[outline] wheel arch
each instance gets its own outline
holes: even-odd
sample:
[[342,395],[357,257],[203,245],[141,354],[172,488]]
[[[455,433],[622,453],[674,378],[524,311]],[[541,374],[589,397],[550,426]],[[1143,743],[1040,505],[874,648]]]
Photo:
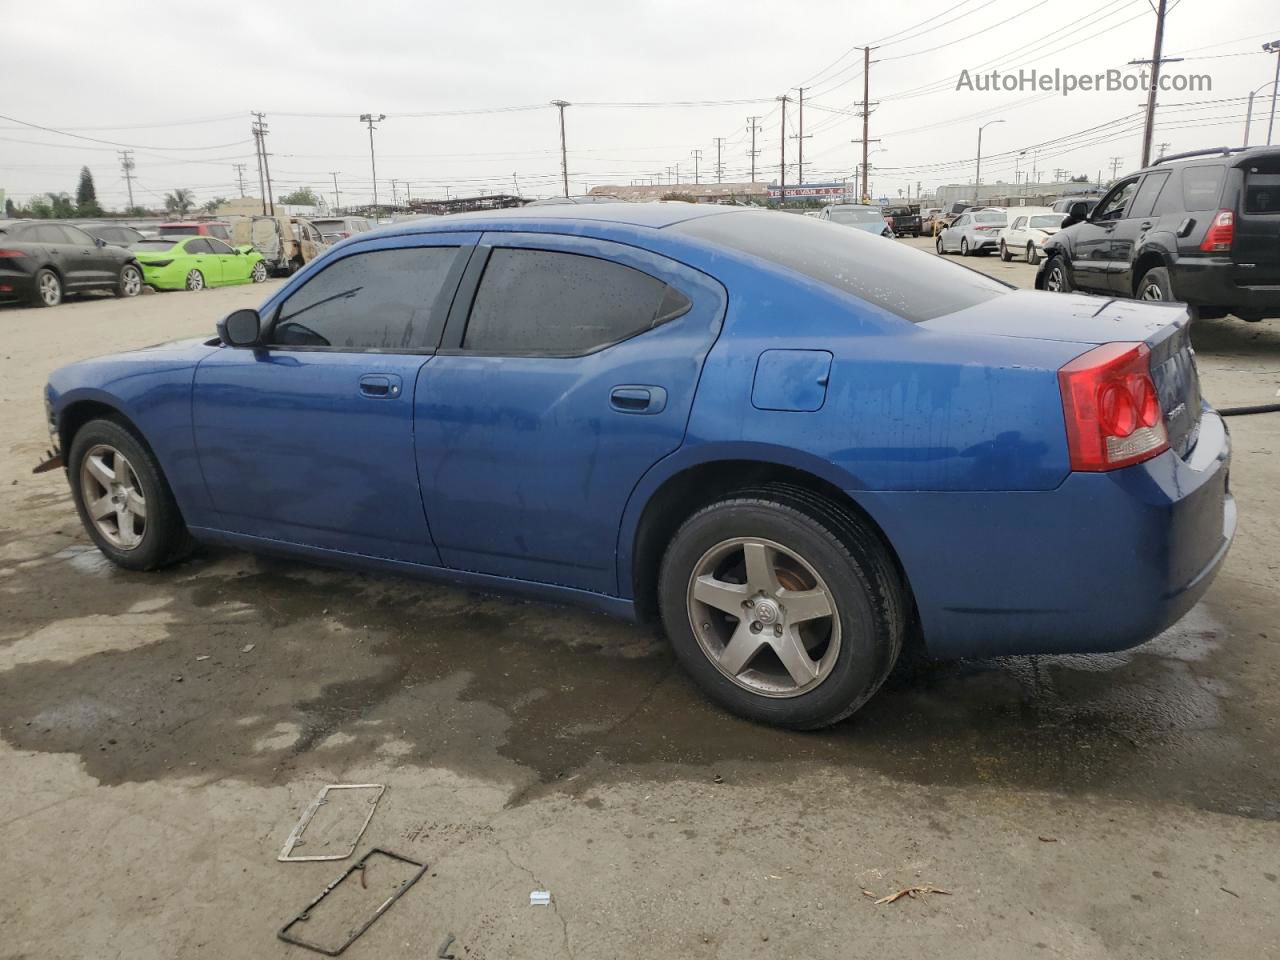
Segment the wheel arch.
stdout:
[[875,519],[841,484],[830,464],[798,462],[796,457],[769,457],[763,451],[737,450],[665,470],[661,478],[646,477],[645,491],[634,494],[625,514],[619,545],[619,582],[624,591],[629,587],[638,619],[651,620],[657,615],[657,592],[660,564],[667,545],[683,521],[706,505],[729,496],[736,491],[766,483],[787,483],[820,495],[868,529],[880,540],[893,564],[908,597],[913,621],[915,604],[910,582],[898,552]]
[[86,424],[95,419],[111,419],[126,428],[154,455],[154,451],[137,425],[120,406],[101,396],[92,395],[76,398],[64,404],[57,414],[57,427],[59,443],[64,459],[68,456],[76,433]]
[[1140,254],[1134,262],[1131,274],[1130,287],[1131,295],[1136,296],[1140,282],[1147,272],[1154,268],[1163,267],[1170,270],[1170,282],[1172,283],[1173,276],[1171,259],[1165,251],[1157,248],[1147,247]]

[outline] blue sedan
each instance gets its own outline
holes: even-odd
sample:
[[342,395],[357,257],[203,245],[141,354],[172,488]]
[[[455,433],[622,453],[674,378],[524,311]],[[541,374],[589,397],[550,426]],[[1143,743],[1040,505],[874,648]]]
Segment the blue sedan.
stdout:
[[792,728],[827,726],[853,712],[875,692],[905,648],[945,657],[1121,650],[1151,638],[1183,615],[1207,590],[1232,540],[1237,516],[1228,488],[1229,442],[1222,420],[1202,401],[1183,307],[1021,291],[946,261],[817,219],[758,210],[668,203],[546,207],[413,221],[358,235],[330,249],[257,309],[237,310],[218,323],[218,336],[77,362],[50,375],[47,416],[86,531],[105,555],[124,568],[150,570],[175,561],[197,540],[576,603],[630,618],[659,617],[681,662],[711,698],[743,716]]

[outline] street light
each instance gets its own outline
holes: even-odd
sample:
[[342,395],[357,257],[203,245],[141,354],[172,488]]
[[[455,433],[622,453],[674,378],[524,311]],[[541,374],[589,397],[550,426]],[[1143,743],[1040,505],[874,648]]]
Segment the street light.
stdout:
[[1262,45],[1263,52],[1276,53],[1277,59],[1276,72],[1273,89],[1271,112],[1268,127],[1267,145],[1271,145],[1276,109],[1277,90],[1280,90],[1280,39]]
[[360,114],[360,121],[367,124],[369,132],[372,177],[373,183],[373,202],[375,226],[378,218],[376,163],[373,132],[375,128],[374,124],[386,119],[386,114],[379,114],[375,117],[372,113]]
[[997,119],[988,122],[980,126],[978,130],[977,153],[977,164],[975,174],[975,204],[981,203],[980,192],[980,187],[981,183],[980,178],[982,137],[982,133],[986,126],[997,123],[1006,122],[1002,119]]

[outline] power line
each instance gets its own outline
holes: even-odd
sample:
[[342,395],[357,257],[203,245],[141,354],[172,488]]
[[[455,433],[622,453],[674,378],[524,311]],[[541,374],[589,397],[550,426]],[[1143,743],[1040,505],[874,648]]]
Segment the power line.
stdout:
[[117,147],[147,150],[169,150],[198,151],[228,148],[249,142],[244,140],[221,144],[197,147],[157,147],[125,143],[86,136],[0,114],[0,118],[22,126],[76,139]]

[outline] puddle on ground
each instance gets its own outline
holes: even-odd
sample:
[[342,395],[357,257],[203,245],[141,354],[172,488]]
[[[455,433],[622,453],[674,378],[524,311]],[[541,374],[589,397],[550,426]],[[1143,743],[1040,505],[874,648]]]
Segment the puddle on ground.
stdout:
[[38,628],[56,638],[61,621],[86,630],[85,614],[153,616],[166,638],[139,646],[102,647],[73,659],[62,642],[56,660],[32,661],[30,649],[0,676],[0,734],[20,749],[77,753],[91,775],[106,783],[197,775],[274,783],[317,768],[333,772],[367,763],[371,754],[399,763],[439,766],[512,784],[517,799],[610,777],[710,775],[790,778],[812,764],[853,778],[871,772],[915,784],[981,785],[1141,796],[1252,817],[1280,819],[1280,779],[1268,757],[1276,748],[1233,718],[1231,681],[1214,670],[1225,628],[1202,606],[1153,643],[1121,655],[1001,659],[934,665],[908,682],[897,677],[851,720],[829,731],[797,734],[751,725],[711,706],[682,674],[657,632],[590,613],[476,594],[416,581],[328,570],[230,552],[208,552],[164,574],[140,575],[98,566],[76,551],[8,579],[9,599],[48,616]]

